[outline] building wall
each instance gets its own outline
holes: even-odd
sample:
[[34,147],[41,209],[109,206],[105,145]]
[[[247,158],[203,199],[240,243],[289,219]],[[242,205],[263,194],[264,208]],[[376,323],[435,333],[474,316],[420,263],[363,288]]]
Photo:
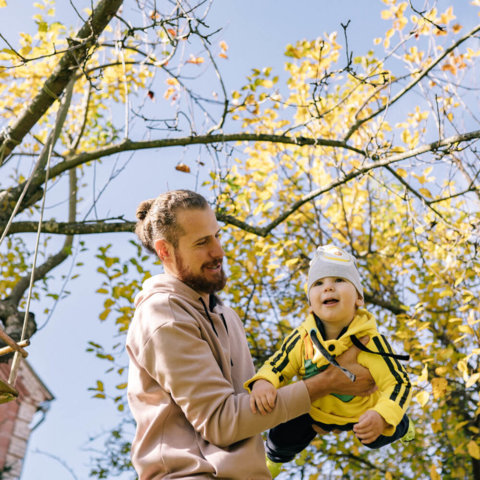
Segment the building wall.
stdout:
[[[31,430],[31,422],[40,405],[53,399],[52,395],[41,381],[27,362],[22,359],[18,372],[15,387],[19,393],[18,398],[5,404],[0,404],[0,480],[19,480]],[[4,380],[8,378],[10,366],[6,364],[0,364],[0,377]]]

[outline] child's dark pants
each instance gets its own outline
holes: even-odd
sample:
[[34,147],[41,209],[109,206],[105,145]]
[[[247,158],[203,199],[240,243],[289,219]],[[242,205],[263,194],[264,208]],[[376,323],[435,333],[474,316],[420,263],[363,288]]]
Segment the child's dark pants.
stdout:
[[[339,426],[323,424],[314,420],[307,414],[306,414],[274,427],[268,433],[266,447],[267,456],[274,462],[283,463],[288,462],[309,445],[317,433],[312,429],[312,424],[317,425],[325,431],[341,430],[342,431],[352,430],[354,423]],[[375,449],[391,443],[401,438],[406,434],[409,424],[409,419],[405,414],[392,436],[388,436],[380,435],[374,442],[364,445],[370,448]]]

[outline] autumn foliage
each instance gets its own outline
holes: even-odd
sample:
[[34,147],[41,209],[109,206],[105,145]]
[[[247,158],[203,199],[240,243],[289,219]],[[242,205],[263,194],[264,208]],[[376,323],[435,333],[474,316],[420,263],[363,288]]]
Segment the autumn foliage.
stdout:
[[[309,259],[319,244],[335,243],[358,257],[368,308],[375,313],[382,332],[392,338],[397,350],[412,357],[406,365],[415,389],[409,415],[416,423],[417,437],[409,446],[397,443],[377,451],[367,450],[350,434],[320,436],[287,470],[284,478],[369,478],[480,479],[480,330],[478,236],[480,226],[478,140],[478,65],[480,24],[467,29],[456,13],[457,4],[440,11],[432,4],[420,12],[407,2],[384,0],[379,20],[386,26],[383,38],[373,38],[370,52],[350,51],[347,24],[337,31],[284,47],[284,72],[260,65],[230,94],[220,80],[214,99],[196,95],[187,73],[207,66],[220,75],[219,61],[234,62],[225,41],[218,41],[214,52],[200,35],[199,46],[178,56],[180,44],[198,34],[180,13],[167,23],[159,12],[148,12],[156,41],[154,50],[144,50],[138,37],[110,24],[90,52],[71,87],[71,101],[53,157],[52,178],[56,182],[74,170],[80,178],[106,155],[145,149],[203,145],[202,161],[181,160],[173,167],[181,176],[196,173],[203,181],[201,191],[214,200],[218,218],[225,226],[222,239],[227,255],[229,282],[224,295],[242,317],[255,361],[260,365],[279,345],[283,337],[304,318],[308,309],[304,289]],[[38,33],[21,35],[21,48],[0,50],[0,108],[4,122],[13,122],[32,93],[41,89],[59,59],[49,48],[54,41],[57,50],[69,49],[66,27],[52,20],[45,9],[54,7],[47,1],[37,16]],[[133,311],[133,299],[143,280],[154,273],[148,258],[132,238],[130,254],[107,243],[96,254],[101,284],[96,292],[106,298],[99,320],[111,322],[113,332],[126,334]],[[6,303],[28,271],[31,251],[22,240],[27,220],[38,221],[38,193],[32,192],[23,214],[24,227],[14,225],[0,258],[5,273],[0,281]],[[107,362],[118,379],[116,392],[107,392],[102,379],[92,378],[92,395],[110,399],[128,417],[125,400],[126,377],[123,344],[102,345],[92,340],[89,350]],[[37,122],[34,132],[21,140],[19,149],[35,157],[41,153],[57,121],[57,104]],[[70,236],[87,232],[87,225],[73,226],[77,218],[72,214],[64,224],[53,222],[43,230]],[[95,224],[101,232],[132,229],[132,222],[114,217]],[[129,129],[130,103],[135,101],[151,137],[145,141],[142,126]],[[11,185],[2,180],[2,189],[22,185],[28,175],[21,161],[11,172]],[[158,101],[172,112],[171,119],[155,118],[153,104]],[[95,477],[116,469],[110,461],[99,457]],[[190,109],[209,121],[197,128],[185,113]],[[461,10],[478,19],[480,4],[477,0]],[[115,432],[116,445],[129,445],[119,432]],[[125,122],[118,122],[111,112],[125,112]],[[7,219],[12,207],[4,203],[2,219]],[[36,295],[49,288],[37,284]],[[119,449],[118,457],[127,458],[126,449]]]

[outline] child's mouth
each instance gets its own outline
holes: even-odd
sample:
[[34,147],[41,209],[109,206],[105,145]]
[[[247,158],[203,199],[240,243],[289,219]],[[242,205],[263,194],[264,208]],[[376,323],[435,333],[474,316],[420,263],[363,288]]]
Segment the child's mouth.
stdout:
[[326,305],[330,305],[338,303],[338,300],[336,299],[327,299],[322,303]]

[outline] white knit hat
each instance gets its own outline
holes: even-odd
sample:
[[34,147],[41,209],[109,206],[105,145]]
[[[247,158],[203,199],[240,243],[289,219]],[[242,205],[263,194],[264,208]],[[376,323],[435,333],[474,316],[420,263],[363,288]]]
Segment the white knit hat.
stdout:
[[310,263],[310,268],[308,273],[307,288],[307,295],[309,299],[310,288],[319,279],[327,277],[337,277],[345,279],[351,282],[355,287],[361,297],[363,298],[363,288],[361,284],[360,276],[356,265],[356,261],[353,256],[341,249],[332,245],[326,245],[318,247],[313,258]]

